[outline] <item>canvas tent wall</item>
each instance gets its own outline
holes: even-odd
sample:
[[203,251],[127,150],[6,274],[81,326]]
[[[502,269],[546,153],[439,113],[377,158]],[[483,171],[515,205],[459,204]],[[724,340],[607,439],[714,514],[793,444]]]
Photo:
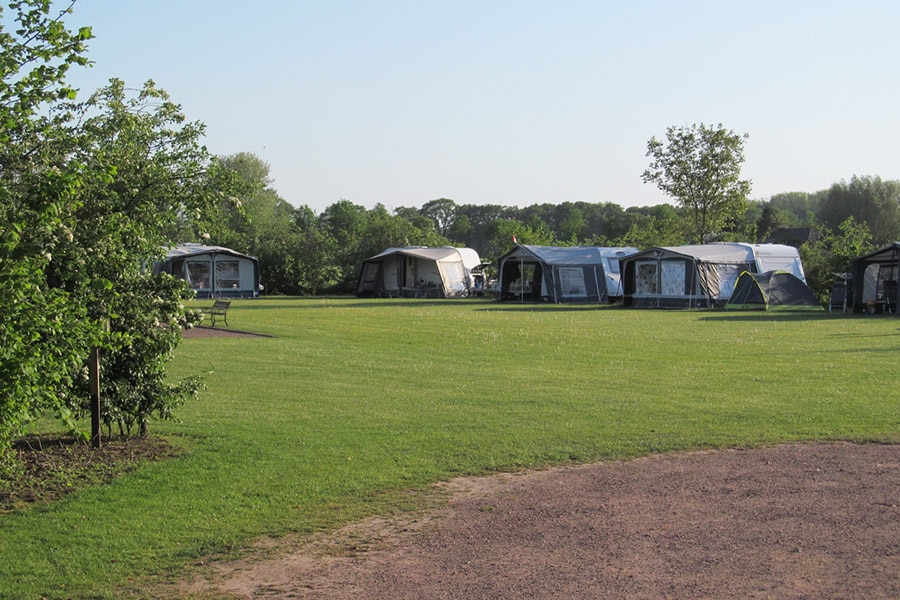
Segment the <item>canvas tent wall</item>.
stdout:
[[641,308],[706,308],[723,306],[731,296],[738,277],[743,271],[758,273],[774,270],[782,270],[793,274],[805,283],[805,276],[797,249],[787,245],[769,244],[716,243],[712,244],[651,248],[623,258],[621,264],[624,305]]
[[432,297],[445,298],[464,297],[480,291],[477,284],[484,284],[481,261],[476,251],[469,248],[442,247],[438,248],[418,247],[392,247],[363,261],[360,268],[356,295],[360,297]]
[[561,247],[518,244],[499,260],[499,300],[504,301],[543,301],[559,303],[597,303],[606,302],[620,296],[619,259],[637,251],[637,248]]
[[724,308],[728,310],[793,310],[820,311],[824,310],[814,292],[802,281],[794,275],[785,271],[770,271],[758,274],[744,271],[738,278],[732,294]]
[[895,242],[885,247],[867,255],[858,258],[851,262],[852,298],[852,304],[854,312],[866,312],[883,311],[896,312],[898,300],[898,278],[900,278],[900,242]]
[[165,261],[156,265],[155,270],[166,272],[189,282],[197,297],[202,299],[217,298],[257,298],[259,293],[259,268],[257,259],[223,247],[186,243],[177,245],[169,250]]

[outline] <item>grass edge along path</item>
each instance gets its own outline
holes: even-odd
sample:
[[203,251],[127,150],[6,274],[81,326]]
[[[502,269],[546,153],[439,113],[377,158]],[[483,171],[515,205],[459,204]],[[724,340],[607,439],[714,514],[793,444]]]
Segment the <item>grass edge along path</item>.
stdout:
[[233,303],[229,316],[235,328],[275,336],[270,338],[191,339],[184,342],[173,365],[173,376],[205,372],[208,388],[200,399],[179,409],[180,422],[154,423],[150,430],[165,435],[185,450],[178,459],[142,466],[107,485],[84,489],[52,505],[0,516],[0,597],[116,597],[150,579],[176,578],[198,561],[239,552],[260,537],[312,533],[395,508],[415,507],[419,492],[434,482],[458,476],[632,457],[657,452],[756,445],[805,440],[899,441],[900,423],[894,359],[900,349],[899,321],[891,317],[626,310],[614,307],[522,306],[476,300],[434,301],[275,298]]

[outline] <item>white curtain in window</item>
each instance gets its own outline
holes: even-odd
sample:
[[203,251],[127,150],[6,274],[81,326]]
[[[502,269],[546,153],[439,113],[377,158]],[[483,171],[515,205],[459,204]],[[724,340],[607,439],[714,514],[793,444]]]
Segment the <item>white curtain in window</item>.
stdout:
[[586,296],[586,287],[584,275],[584,269],[580,267],[559,267],[559,273],[562,296]]
[[682,260],[676,260],[674,261],[662,261],[662,295],[671,296],[682,296],[686,294],[685,287],[686,262]]

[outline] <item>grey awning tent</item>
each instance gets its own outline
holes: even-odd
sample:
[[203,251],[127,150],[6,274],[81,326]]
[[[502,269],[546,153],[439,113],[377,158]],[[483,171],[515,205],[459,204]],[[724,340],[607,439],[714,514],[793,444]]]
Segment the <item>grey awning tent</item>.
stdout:
[[802,281],[792,274],[784,271],[770,271],[758,274],[745,271],[738,278],[733,293],[724,307],[727,310],[766,310],[823,311],[824,309],[813,291]]
[[639,308],[710,308],[723,306],[731,296],[738,277],[744,271],[758,273],[773,270],[783,270],[793,274],[805,282],[805,276],[797,249],[786,245],[772,244],[715,243],[711,244],[651,248],[621,259],[621,265],[624,305]]
[[852,304],[854,312],[861,312],[879,310],[897,313],[898,293],[898,276],[900,276],[900,242],[894,242],[888,246],[852,261],[851,266],[852,294]]
[[190,243],[183,243],[169,249],[165,260],[154,265],[154,270],[165,272],[189,282],[197,297],[202,299],[217,298],[256,298],[259,294],[259,268],[257,259],[224,247]]
[[564,303],[597,303],[606,302],[621,296],[619,274],[619,259],[636,252],[637,248],[623,247],[564,247],[517,244],[514,248],[499,259],[499,287],[498,298],[502,301],[524,301]]
[[357,297],[418,297],[447,298],[464,297],[482,292],[484,288],[483,266],[477,252],[471,248],[409,246],[388,248],[382,252],[363,261],[360,267],[356,292]]

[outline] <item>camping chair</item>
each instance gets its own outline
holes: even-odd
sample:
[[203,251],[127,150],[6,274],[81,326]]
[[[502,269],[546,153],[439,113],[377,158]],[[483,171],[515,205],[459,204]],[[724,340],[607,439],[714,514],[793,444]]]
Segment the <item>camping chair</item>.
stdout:
[[835,281],[832,285],[832,290],[829,303],[829,312],[834,312],[838,311],[845,312],[847,307],[847,286],[845,281]]

